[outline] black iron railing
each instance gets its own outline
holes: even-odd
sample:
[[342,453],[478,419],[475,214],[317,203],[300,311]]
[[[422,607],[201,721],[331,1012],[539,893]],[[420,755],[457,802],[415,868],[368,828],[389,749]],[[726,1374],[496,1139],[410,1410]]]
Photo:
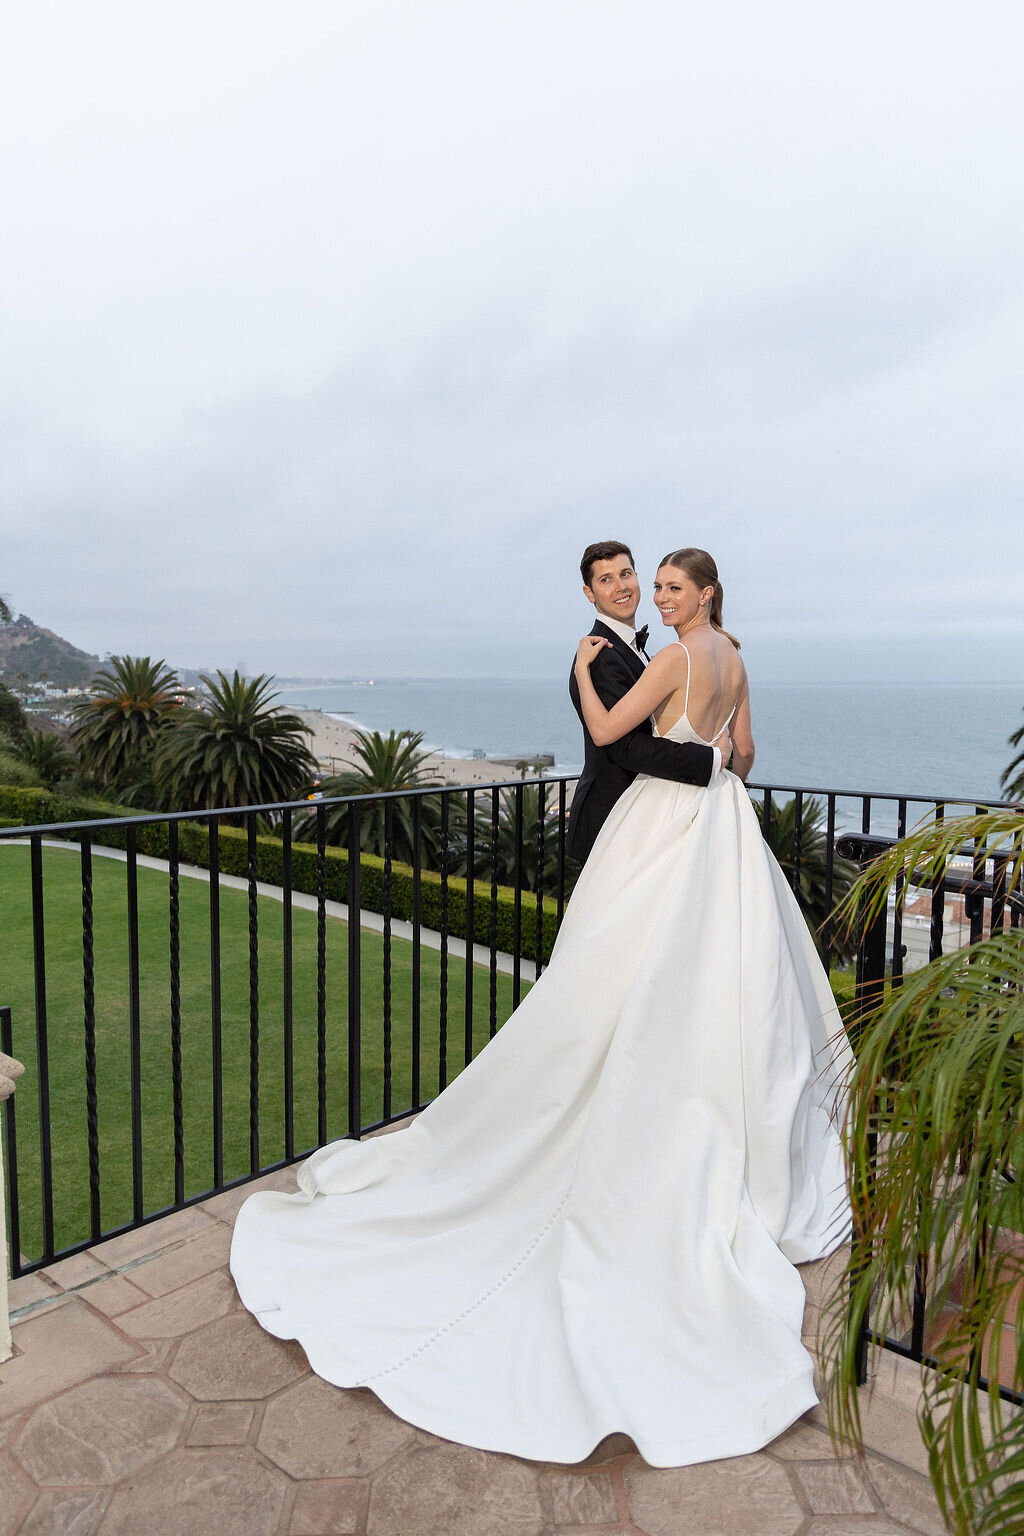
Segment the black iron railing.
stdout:
[[[126,817],[0,829],[0,926],[4,934],[0,1046],[28,1064],[27,1091],[4,1109],[12,1269],[16,1276],[290,1163],[337,1135],[359,1136],[415,1113],[497,1032],[549,955],[574,876],[564,848],[569,785],[566,779],[248,807],[237,810]],[[384,815],[380,856],[364,850],[362,834],[375,808]],[[395,821],[404,805],[412,827],[406,863],[395,854]],[[341,849],[328,841],[328,815],[340,810],[345,820]],[[204,898],[197,914],[196,885],[202,879]],[[111,855],[123,866],[112,883]]]
[[[949,896],[960,900],[964,911],[958,939],[967,925],[966,943],[981,941],[987,931],[991,937],[1008,927],[1018,929],[1024,926],[1024,888],[1008,886],[1008,856],[997,847],[986,848],[976,844],[960,848],[942,872],[924,871],[919,877],[927,890],[927,960],[933,960],[942,954],[945,935],[944,913]],[[855,1002],[847,1015],[847,1027],[855,1044],[859,1021],[881,1002],[887,984],[901,986],[907,949],[902,928],[908,881],[901,875],[894,884],[890,907],[874,911],[862,928],[856,960]],[[867,1381],[869,1349],[872,1343],[911,1361],[937,1368],[943,1363],[928,1352],[926,1336],[929,1261],[924,1254],[915,1263],[909,1326],[897,1335],[878,1332],[870,1322],[864,1323],[860,1343],[858,1373],[862,1384]],[[837,839],[836,852],[866,868],[890,849],[896,839],[867,832],[847,832]],[[1020,1406],[1024,1397],[1001,1385],[998,1394],[1005,1400]],[[879,1155],[878,1142],[873,1136],[870,1152],[872,1170]],[[935,809],[935,820],[944,821],[947,807],[940,802]],[[981,1374],[978,1385],[987,1390],[990,1382]],[[978,814],[992,806],[974,806]]]
[[[362,1135],[414,1113],[495,1034],[549,954],[575,875],[564,846],[569,780],[559,778],[334,800],[0,829],[0,928],[4,932],[0,1045],[30,1068],[4,1115],[13,1274],[21,1274],[304,1157],[331,1137]],[[954,799],[756,784],[751,798],[800,898],[830,905],[843,868],[835,844],[844,832],[902,834],[913,820],[974,808]],[[900,974],[903,939],[899,906],[885,936],[869,935],[858,956],[857,994],[866,998],[880,965]],[[380,854],[367,853],[362,838],[380,810]],[[939,892],[928,935],[932,952],[943,943]],[[329,818],[342,814],[345,848],[328,841]],[[999,922],[1020,923],[1017,907],[991,900]],[[785,817],[792,819],[788,847],[777,847],[777,833]],[[813,801],[820,801],[821,823],[807,815]]]

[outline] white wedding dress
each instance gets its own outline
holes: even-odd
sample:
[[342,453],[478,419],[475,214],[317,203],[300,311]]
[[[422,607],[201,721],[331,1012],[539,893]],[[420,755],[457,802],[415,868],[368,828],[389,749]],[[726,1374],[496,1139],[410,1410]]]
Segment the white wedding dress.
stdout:
[[[407,1129],[362,1143],[342,1140],[320,1149],[299,1168],[300,1194],[255,1193],[238,1215],[230,1263],[242,1300],[269,1332],[301,1343],[316,1374],[339,1386],[367,1385],[403,1419],[453,1441],[539,1460],[577,1463],[611,1432],[628,1433],[649,1465],[671,1466],[748,1453],[766,1444],[816,1402],[811,1361],[800,1340],[805,1291],[794,1264],[823,1257],[847,1237],[848,1212],[835,1105],[850,1055],[828,984],[792,892],[765,844],[743,783],[724,772],[706,789],[641,776],[623,795],[602,830],[565,913],[550,965],[494,1040]],[[701,740],[684,716],[666,735],[672,740]]]

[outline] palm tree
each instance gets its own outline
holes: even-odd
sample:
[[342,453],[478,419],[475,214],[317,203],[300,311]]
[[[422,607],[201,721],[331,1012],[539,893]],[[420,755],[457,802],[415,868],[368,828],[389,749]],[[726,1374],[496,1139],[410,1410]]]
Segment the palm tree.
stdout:
[[215,678],[201,676],[209,695],[208,703],[194,709],[182,709],[174,728],[163,735],[153,760],[153,782],[161,803],[179,810],[214,809],[295,800],[305,793],[316,775],[317,765],[305,739],[311,730],[298,716],[271,707],[273,678],[265,673],[246,680],[236,669],[230,678],[219,670]]
[[[537,891],[539,877],[545,892],[555,893],[558,882],[558,800],[545,806],[543,819],[544,847],[543,868],[538,872],[541,825],[539,786],[525,785],[520,790],[506,789],[500,791],[493,860],[489,827],[476,822],[476,874],[491,875],[493,866],[499,883],[514,886],[517,880],[517,848],[518,852],[518,884],[520,889]],[[517,795],[522,799],[521,821],[517,815]]]
[[[918,1414],[935,1489],[947,1521],[960,1536],[1009,1536],[1024,1529],[1024,1413],[1009,1413],[996,1392],[981,1389],[980,1375],[1019,1394],[1024,1386],[1024,930],[999,927],[990,937],[938,958],[891,990],[872,1013],[859,1041],[846,1134],[855,1233],[847,1280],[853,1305],[837,1308],[825,1345],[834,1429],[857,1444],[861,1436],[856,1371],[863,1328],[870,1319],[874,1337],[904,1330],[913,1307],[915,1266],[928,1273],[926,1347],[939,1356],[939,1370],[923,1368],[923,1392]],[[1020,889],[1024,858],[1024,813],[1004,810],[931,825],[899,843],[852,887],[844,907],[849,915],[863,902],[870,917],[881,912],[896,876],[926,887],[941,880],[949,856],[965,847],[997,849],[1007,890]]]
[[72,705],[71,743],[85,770],[100,783],[117,789],[147,776],[157,739],[176,710],[177,677],[164,661],[126,656],[111,656],[109,670],[102,670],[93,678],[91,696]]
[[[1009,799],[1024,799],[1024,749],[1022,749],[1005,770],[1000,781]],[[1009,737],[1008,744],[1013,748],[1024,747],[1024,725]]]
[[856,949],[856,944],[844,927],[829,921],[834,906],[847,895],[857,872],[854,864],[833,854],[831,900],[828,895],[827,874],[829,850],[823,801],[813,795],[802,802],[799,820],[799,844],[797,838],[796,800],[791,799],[781,804],[773,803],[766,831],[763,802],[753,802],[766,842],[792,886],[795,870],[797,875],[794,893],[818,947],[822,950],[826,937],[832,954],[837,960],[849,959]]
[[41,783],[51,790],[59,780],[69,777],[75,767],[75,760],[57,733],[43,730],[27,729],[17,734],[9,749],[10,755],[33,770]]
[[[382,732],[357,730],[353,749],[359,765],[321,781],[320,789],[325,798],[374,795],[439,787],[441,781],[431,776],[423,764],[429,754],[421,748],[422,734],[406,730]],[[322,812],[303,817],[296,825],[296,836],[312,839],[317,835],[318,816],[324,821],[326,842],[344,848],[348,843],[349,813],[346,806],[326,806]],[[413,800],[404,798],[391,802],[391,855],[407,864],[413,858],[415,835]],[[437,864],[441,855],[441,804],[437,796],[420,796],[421,833],[420,856],[429,868]],[[384,803],[378,801],[362,810],[360,825],[360,845],[363,850],[384,857],[387,842]],[[457,837],[453,805],[450,837]]]

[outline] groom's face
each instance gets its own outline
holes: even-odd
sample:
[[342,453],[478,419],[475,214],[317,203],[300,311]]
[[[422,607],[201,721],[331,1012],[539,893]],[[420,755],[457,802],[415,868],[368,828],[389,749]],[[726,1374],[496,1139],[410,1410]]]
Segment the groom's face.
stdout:
[[615,618],[628,624],[633,621],[640,598],[639,581],[626,555],[618,555],[610,559],[593,561],[590,585],[584,587],[584,593],[602,616]]

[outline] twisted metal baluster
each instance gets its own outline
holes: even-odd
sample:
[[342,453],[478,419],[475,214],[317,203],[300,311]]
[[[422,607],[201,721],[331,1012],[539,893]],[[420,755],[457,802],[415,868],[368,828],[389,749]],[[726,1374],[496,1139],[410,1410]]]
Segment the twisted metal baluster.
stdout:
[[95,1011],[94,921],[92,855],[91,836],[86,832],[81,842],[82,937],[83,951],[83,1008],[85,1051],[85,1077],[87,1124],[90,1216],[90,1230],[93,1241],[98,1241],[101,1233],[100,1176]]
[[438,1092],[443,1092],[447,1082],[448,966],[449,937],[448,932],[448,834],[449,798],[443,792],[441,797],[440,854],[441,881],[440,894],[440,960]]
[[172,821],[169,825],[169,935],[170,957],[170,1012],[174,1165],[174,1202],[181,1205],[184,1200],[184,1142],[182,1076],[180,967],[180,897],[178,823]]
[[328,1140],[327,1123],[326,1071],[326,832],[325,809],[321,803],[317,805],[317,940],[316,944],[317,964],[317,1090],[318,1144],[323,1145]]
[[392,874],[393,817],[394,802],[389,799],[384,801],[384,867],[383,922],[383,1097],[382,1109],[384,1121],[390,1120],[392,1101]]
[[249,1108],[250,1134],[250,1172],[256,1174],[260,1165],[259,1102],[260,1053],[259,1044],[259,949],[256,824],[255,815],[251,813],[247,820],[248,953],[249,971]]

